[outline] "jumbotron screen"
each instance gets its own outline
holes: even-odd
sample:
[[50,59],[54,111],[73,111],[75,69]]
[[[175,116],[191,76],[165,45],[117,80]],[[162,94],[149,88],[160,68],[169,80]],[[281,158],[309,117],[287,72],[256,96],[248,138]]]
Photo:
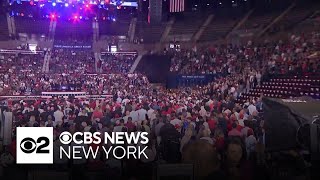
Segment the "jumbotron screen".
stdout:
[[79,3],[97,5],[111,5],[120,6],[137,7],[138,5],[138,4],[137,0],[11,0],[11,3],[15,2],[19,3],[24,2],[30,2],[47,3],[52,3],[53,7],[54,6],[57,4],[65,4],[65,6],[68,6],[70,4],[75,4]]

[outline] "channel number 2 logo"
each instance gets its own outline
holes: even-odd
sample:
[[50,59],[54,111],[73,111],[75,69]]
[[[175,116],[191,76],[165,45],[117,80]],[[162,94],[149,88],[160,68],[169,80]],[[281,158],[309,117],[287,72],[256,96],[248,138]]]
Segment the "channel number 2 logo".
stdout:
[[51,127],[17,127],[17,164],[53,164],[53,128]]

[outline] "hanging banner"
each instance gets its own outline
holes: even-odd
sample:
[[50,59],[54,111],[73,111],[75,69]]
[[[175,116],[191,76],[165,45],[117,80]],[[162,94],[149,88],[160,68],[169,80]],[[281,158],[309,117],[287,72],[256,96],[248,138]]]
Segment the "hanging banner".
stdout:
[[57,44],[53,46],[55,47],[53,48],[57,48],[70,49],[90,49],[93,47],[90,45],[61,45]]

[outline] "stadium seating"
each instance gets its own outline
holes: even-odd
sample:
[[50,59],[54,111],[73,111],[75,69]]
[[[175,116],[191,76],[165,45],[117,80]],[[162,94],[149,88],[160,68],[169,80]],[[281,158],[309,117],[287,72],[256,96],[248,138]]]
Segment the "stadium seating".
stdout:
[[234,26],[235,26],[239,19],[235,18],[236,19],[226,19],[214,18],[210,25],[207,27],[200,38],[200,41],[212,41],[222,39],[227,35],[227,33],[231,31]]
[[239,29],[252,30],[256,29],[260,29],[264,28],[275,18],[281,13],[279,12],[274,12],[267,14],[259,14],[256,10],[248,19]]
[[310,96],[316,98],[320,98],[320,80],[319,76],[307,76],[303,77],[291,76],[293,77],[280,78],[276,78],[272,79],[268,82],[263,82],[262,86],[258,86],[250,91],[250,92],[242,94],[241,98],[243,102],[247,100],[245,99],[250,99],[250,97],[258,97],[262,95],[267,97],[286,98],[301,96]]
[[170,32],[170,35],[189,35],[191,36],[195,34],[200,26],[201,26],[206,19],[207,16],[203,16],[195,14],[184,14],[183,18],[181,18],[177,17],[175,22],[172,26],[172,28]]

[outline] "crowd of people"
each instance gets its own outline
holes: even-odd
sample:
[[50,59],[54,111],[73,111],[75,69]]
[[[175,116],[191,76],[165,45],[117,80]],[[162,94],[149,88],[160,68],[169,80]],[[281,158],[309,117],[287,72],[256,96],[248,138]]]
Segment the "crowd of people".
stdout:
[[[0,95],[39,95],[43,92],[58,91],[79,91],[97,95],[102,94],[111,94],[118,89],[120,89],[119,85],[126,87],[129,91],[136,84],[147,84],[147,80],[146,77],[140,74],[130,74],[129,70],[135,59],[135,56],[115,55],[106,55],[106,58],[97,63],[97,72],[96,69],[96,59],[91,51],[78,50],[55,48],[54,50],[37,54],[19,54],[15,55],[9,54],[4,54],[0,56]],[[49,72],[43,72],[43,64],[45,57],[45,53],[49,53],[51,57],[50,59]]]
[[[76,167],[75,176],[81,178],[81,174],[85,173],[84,168],[95,170],[113,169],[109,173],[120,172],[115,177],[121,174],[131,178],[143,178],[150,179],[153,165],[164,161],[168,163],[194,163],[194,174],[197,179],[268,179],[276,167],[270,167],[264,150],[265,146],[265,132],[262,97],[248,99],[243,103],[238,103],[237,99],[243,93],[258,85],[268,77],[284,74],[292,74],[299,75],[319,72],[320,66],[318,58],[308,57],[319,50],[319,33],[315,32],[304,35],[292,35],[288,41],[257,45],[251,42],[244,46],[219,46],[199,50],[195,49],[173,52],[171,71],[183,74],[208,74],[223,73],[224,75],[214,81],[202,86],[186,87],[175,89],[156,88],[149,83],[147,77],[141,74],[132,74],[128,73],[135,57],[117,56],[112,55],[106,58],[105,62],[100,62],[101,71],[91,75],[86,73],[95,71],[95,60],[91,52],[71,51],[57,49],[52,51],[50,63],[50,74],[42,74],[40,68],[35,65],[42,64],[32,58],[14,56],[11,62],[1,61],[1,67],[14,70],[1,74],[2,87],[9,86],[7,92],[19,94],[29,92],[54,91],[69,90],[84,91],[90,94],[108,94],[112,97],[98,100],[92,99],[62,98],[9,101],[3,111],[12,111],[15,119],[14,127],[54,127],[54,137],[59,137],[60,132],[67,131],[73,133],[78,131],[85,132],[99,132],[108,133],[121,131],[132,132],[148,132],[150,141],[147,152],[150,158],[138,160],[128,159],[121,161],[113,158],[107,159],[102,157],[94,160],[76,161],[61,161],[56,156],[54,160],[55,164],[54,168],[61,168]],[[305,163],[297,151],[282,152],[292,161],[293,170],[291,175],[302,175],[305,171]],[[0,160],[3,167],[8,168],[14,166],[12,161],[15,157],[15,138],[11,143],[7,144],[6,153],[1,155]],[[27,74],[20,74],[14,73],[24,70],[29,70],[33,70]],[[25,83],[25,91],[21,89],[21,83]],[[15,87],[13,81],[20,85]],[[35,66],[28,66],[32,62]],[[60,143],[56,139],[55,144]]]
[[170,71],[182,74],[193,74],[197,75],[204,74],[213,74],[220,73],[235,74],[237,75],[242,74],[249,80],[254,78],[260,81],[261,79],[261,75],[266,72],[277,74],[298,74],[319,72],[320,63],[316,58],[309,58],[310,55],[318,51],[320,44],[319,38],[320,34],[317,32],[312,32],[298,35],[292,34],[287,41],[280,40],[277,42],[266,42],[259,44],[250,41],[245,45],[227,45],[204,47],[199,50],[195,47],[191,49],[177,51],[173,51],[174,56],[172,60]]
[[123,55],[111,54],[108,54],[104,55],[98,64],[98,70],[99,72],[110,73],[128,73],[130,70],[137,56],[135,55]]
[[5,95],[26,94],[32,94],[33,90],[36,88],[35,83],[36,77],[42,74],[42,69],[44,54],[1,54],[0,57],[0,94]]
[[95,58],[93,52],[86,50],[78,50],[60,49],[56,48],[58,49],[54,49],[51,55],[50,64],[50,71],[53,73],[60,73],[58,74],[67,73],[76,73],[80,74],[85,73],[94,73],[96,72],[95,67]]
[[[180,162],[186,147],[194,142],[201,140],[217,148],[217,153],[223,155],[228,138],[233,137],[239,138],[239,143],[243,140],[245,146],[241,146],[241,151],[246,152],[246,156],[250,157],[255,150],[257,144],[264,145],[264,136],[263,121],[259,115],[261,104],[260,100],[248,102],[244,106],[233,102],[233,97],[227,96],[224,100],[223,95],[213,96],[204,95],[200,97],[193,93],[189,94],[185,94],[178,92],[158,93],[148,89],[144,96],[142,92],[138,98],[131,94],[116,94],[111,98],[103,100],[69,99],[40,100],[30,101],[15,101],[9,102],[8,106],[12,111],[15,117],[15,126],[20,127],[54,127],[54,133],[57,138],[62,131],[77,132],[75,131],[106,132],[110,133],[124,129],[128,132],[143,131],[149,133],[150,143],[150,151],[151,155],[149,159],[142,162],[135,162],[138,167],[152,162],[157,159],[161,159],[170,162]],[[85,167],[99,163],[108,165],[112,160],[105,160],[101,162],[96,161],[80,163]],[[15,157],[14,141],[8,146],[11,154]],[[57,156],[56,162],[60,162]]]

